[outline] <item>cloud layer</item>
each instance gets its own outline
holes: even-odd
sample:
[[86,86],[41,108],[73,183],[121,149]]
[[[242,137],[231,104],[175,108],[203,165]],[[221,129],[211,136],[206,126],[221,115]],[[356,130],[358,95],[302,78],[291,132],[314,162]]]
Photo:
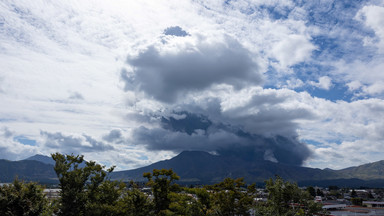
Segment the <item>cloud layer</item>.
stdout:
[[223,41],[208,41],[203,38],[197,38],[196,41],[172,41],[172,38],[166,41],[162,44],[151,45],[143,51],[137,56],[129,57],[127,62],[132,68],[131,73],[123,70],[122,78],[125,82],[125,90],[140,90],[157,100],[165,102],[174,102],[181,96],[189,92],[194,92],[204,90],[214,85],[225,84],[230,85],[237,89],[240,89],[249,84],[257,85],[261,83],[262,77],[256,64],[251,57],[251,53],[235,40],[228,37],[224,37]]
[[183,118],[175,118],[174,116],[166,117],[162,116],[160,121],[161,127],[150,129],[145,127],[141,127],[135,130],[133,138],[136,143],[144,145],[151,150],[169,150],[179,152],[186,150],[195,150],[213,152],[224,156],[237,157],[250,161],[265,160],[295,165],[300,165],[309,157],[311,152],[305,144],[300,142],[294,137],[286,137],[278,135],[267,137],[245,131],[233,125],[225,124],[222,122],[212,122],[207,117],[186,112],[178,113],[179,116],[183,116]]
[[379,1],[256,1],[170,1],[166,4],[154,1],[124,1],[120,0],[66,1],[39,0],[33,2],[4,0],[0,5],[0,158],[21,159],[37,153],[48,154],[58,151],[69,153],[83,153],[87,158],[124,169],[137,167],[171,157],[184,149],[204,150],[220,154],[241,156],[250,159],[261,159],[298,165],[302,163],[315,167],[340,168],[383,159],[382,119],[384,111],[383,35],[384,4]]

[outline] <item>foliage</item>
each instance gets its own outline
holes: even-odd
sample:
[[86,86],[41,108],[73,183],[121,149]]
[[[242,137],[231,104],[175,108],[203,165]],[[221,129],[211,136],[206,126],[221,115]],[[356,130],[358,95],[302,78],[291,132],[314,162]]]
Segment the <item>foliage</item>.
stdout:
[[306,191],[313,197],[314,197],[318,194],[316,194],[316,189],[315,191],[314,187],[310,186],[308,187],[307,187]]
[[94,161],[88,162],[84,161],[83,156],[65,155],[57,153],[52,155],[52,157],[56,162],[54,169],[59,179],[61,192],[60,191],[59,210],[58,215],[68,216],[89,215],[116,215],[118,210],[115,207],[124,187],[124,185],[118,182],[112,182],[106,179],[108,173],[112,172],[114,167],[111,168],[106,171],[103,170],[105,167],[95,163]]
[[43,192],[43,188],[35,183],[25,183],[16,179],[9,185],[0,186],[0,215],[9,216],[16,216],[20,215],[27,216],[37,216],[42,214],[47,208],[48,202]]
[[317,196],[319,196],[324,197],[324,193],[318,188],[316,191]]
[[193,216],[196,215],[201,215],[196,207],[196,201],[193,196],[184,192],[179,193],[171,192],[169,196],[171,201],[169,208],[166,212],[166,215],[189,215]]
[[189,194],[191,194],[195,197],[191,201],[190,205],[189,206],[189,211],[190,215],[200,216],[214,215],[214,210],[212,207],[212,197],[210,192],[205,188],[185,188],[184,191]]
[[221,182],[210,187],[208,189],[212,190],[212,202],[213,208],[215,213],[219,215],[226,215],[230,216],[239,215],[250,215],[250,210],[252,206],[254,196],[256,192],[255,185],[249,186],[246,191],[242,188],[245,184],[242,177],[235,180],[230,178],[226,178]]
[[[227,178],[221,182],[213,185],[200,188],[184,188],[174,183],[180,178],[170,169],[164,169],[160,170],[154,169],[152,173],[144,173],[144,177],[148,179],[147,185],[151,186],[152,194],[146,194],[132,181],[129,188],[123,183],[109,180],[108,174],[113,171],[113,167],[105,171],[104,167],[92,161],[88,162],[84,161],[83,156],[65,155],[57,153],[51,156],[56,162],[54,168],[60,183],[60,198],[49,203],[45,196],[41,187],[33,183],[26,184],[17,180],[11,185],[0,187],[0,215],[10,216],[17,215],[34,215],[49,216],[53,215],[84,216],[96,216],[100,215],[113,216],[157,216],[162,215],[211,216],[222,215],[227,216],[244,215],[313,215],[321,212],[321,205],[313,201],[313,195],[319,194],[313,187],[309,187],[305,190],[301,190],[296,184],[288,182],[277,176],[275,180],[269,179],[266,183],[266,189],[268,193],[268,201],[255,203],[256,189],[254,184],[246,187],[244,180]],[[356,203],[362,201],[355,198]]]
[[123,196],[118,202],[118,209],[120,209],[119,215],[136,216],[144,216],[153,215],[153,206],[149,198],[145,193],[141,192],[137,185],[133,182],[131,182],[131,189],[126,192]]
[[267,204],[260,206],[260,212],[264,215],[312,215],[321,211],[321,205],[314,202],[309,193],[300,189],[297,184],[284,181],[280,176],[276,176],[275,182],[272,178],[266,181],[266,188],[269,194]]
[[[125,184],[119,182],[109,181],[104,181],[96,186],[91,184],[87,188],[87,195],[88,199],[85,207],[86,211],[86,215],[92,216],[93,215],[118,215],[120,212],[119,208],[117,208],[118,202],[125,188]],[[94,187],[91,189],[89,188]]]
[[329,191],[333,191],[334,190],[335,191],[339,190],[339,187],[337,186],[330,185],[328,188]]
[[332,190],[328,193],[327,197],[331,199],[333,198],[337,198],[338,199],[343,198],[343,195],[337,190]]
[[175,173],[174,173],[172,169],[166,170],[168,169],[162,169],[160,170],[154,169],[152,173],[144,173],[143,176],[148,179],[148,185],[152,187],[152,190],[154,198],[154,207],[155,213],[161,215],[166,213],[169,208],[171,201],[170,193],[176,191],[180,190],[177,184],[173,184],[175,180],[179,180],[179,176]]

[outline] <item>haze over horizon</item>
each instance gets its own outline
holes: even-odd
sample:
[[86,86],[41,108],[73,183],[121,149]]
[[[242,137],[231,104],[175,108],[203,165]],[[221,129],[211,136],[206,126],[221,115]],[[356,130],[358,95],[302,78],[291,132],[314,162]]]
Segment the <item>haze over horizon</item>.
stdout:
[[384,24],[384,2],[375,0],[365,1],[330,0],[305,2],[285,0],[267,1],[232,0],[228,1],[202,1],[196,0],[160,2],[156,1],[95,0],[69,1],[54,0],[18,1],[5,0],[0,2],[0,123],[0,158],[18,160],[37,154],[48,155],[55,152],[81,154],[88,160],[94,160],[107,166],[116,165],[118,170],[135,168],[173,157],[184,150],[199,150],[224,155],[235,155],[251,160],[262,159],[289,164],[321,168],[339,169],[384,159]]

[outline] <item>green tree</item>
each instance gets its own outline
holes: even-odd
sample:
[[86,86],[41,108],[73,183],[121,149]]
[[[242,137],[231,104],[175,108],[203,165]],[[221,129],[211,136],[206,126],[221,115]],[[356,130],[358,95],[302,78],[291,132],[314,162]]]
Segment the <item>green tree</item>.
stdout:
[[152,212],[153,207],[148,195],[140,191],[139,187],[133,182],[130,183],[131,187],[130,190],[126,191],[123,196],[118,202],[118,209],[120,209],[120,213],[121,215],[132,216],[146,216],[153,215],[153,210]]
[[263,215],[312,215],[317,213],[321,211],[322,209],[320,204],[314,202],[312,198],[308,192],[300,189],[297,184],[285,181],[280,177],[276,176],[276,180],[270,179],[266,181],[266,188],[268,192],[268,199],[266,205],[259,207]]
[[87,187],[87,195],[88,199],[85,207],[86,211],[85,215],[93,216],[98,215],[105,215],[110,216],[122,214],[125,215],[118,207],[118,202],[123,193],[125,189],[125,184],[120,182],[106,180],[102,182],[97,184],[97,186],[90,183]]
[[184,188],[185,192],[195,195],[196,199],[192,199],[190,202],[189,211],[190,215],[197,216],[201,216],[214,215],[214,210],[212,207],[212,200],[211,193],[205,188]]
[[0,215],[9,216],[37,216],[42,214],[47,209],[48,201],[45,196],[43,192],[43,188],[35,183],[25,183],[15,179],[13,183],[9,185],[0,186]]
[[166,215],[169,210],[169,207],[171,203],[171,199],[170,194],[175,191],[179,191],[180,189],[178,185],[173,183],[175,180],[179,180],[179,176],[175,173],[174,173],[172,169],[166,170],[168,169],[162,169],[160,170],[154,169],[152,173],[144,173],[143,176],[148,179],[148,185],[151,186],[154,198],[154,206],[155,214],[160,215]]
[[250,211],[252,207],[253,199],[255,195],[256,191],[255,185],[250,185],[247,189],[243,189],[245,183],[242,178],[237,179],[235,180],[231,178],[226,178],[221,182],[210,187],[207,189],[213,191],[212,196],[212,203],[215,214],[220,215],[226,215],[230,216],[239,215],[250,215]]
[[308,187],[307,187],[306,191],[313,197],[314,197],[318,194],[316,194],[316,189],[315,191],[314,187],[310,186]]
[[183,191],[184,192],[171,192],[169,195],[170,199],[170,203],[169,208],[166,212],[166,215],[178,215],[193,216],[197,215],[201,216],[201,214],[198,214],[198,210],[194,208],[195,206],[196,200],[188,194]]
[[84,161],[83,156],[65,155],[58,153],[52,154],[52,158],[56,161],[54,168],[59,180],[60,191],[59,209],[58,216],[105,215],[115,215],[117,211],[115,207],[124,187],[123,183],[116,182],[112,182],[107,179],[107,174],[113,171],[113,167],[104,172],[105,167],[100,165],[93,161],[89,162]]
[[324,197],[324,193],[318,188],[316,191],[317,196],[319,196]]

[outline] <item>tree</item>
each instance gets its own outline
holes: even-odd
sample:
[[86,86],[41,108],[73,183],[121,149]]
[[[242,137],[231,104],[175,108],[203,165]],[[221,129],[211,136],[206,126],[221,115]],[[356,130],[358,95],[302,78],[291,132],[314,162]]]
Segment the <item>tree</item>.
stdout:
[[98,215],[109,215],[111,216],[120,214],[125,215],[117,206],[120,199],[125,189],[125,184],[121,182],[105,180],[100,183],[93,185],[95,183],[90,183],[87,187],[87,195],[88,199],[85,207],[86,211],[85,215],[93,216]]
[[330,185],[328,188],[329,191],[334,191],[332,190],[336,191],[340,189],[339,188],[338,186]]
[[319,196],[324,197],[324,193],[318,188],[316,191],[317,196]]
[[58,153],[52,154],[52,158],[56,161],[54,169],[59,179],[60,192],[59,209],[58,215],[68,216],[89,215],[114,215],[117,211],[115,207],[124,187],[124,184],[107,180],[107,174],[113,171],[114,167],[113,167],[104,172],[105,167],[100,165],[93,161],[89,162],[85,162],[83,156],[65,155]]
[[165,212],[166,214],[167,215],[177,215],[200,216],[203,214],[199,214],[199,210],[197,209],[195,204],[197,203],[195,199],[188,194],[183,191],[178,193],[174,192],[169,193],[170,201],[169,209]]
[[243,178],[235,179],[230,178],[226,178],[221,182],[210,187],[207,188],[213,191],[212,196],[212,204],[215,212],[219,215],[226,215],[230,216],[241,215],[250,215],[250,210],[252,206],[254,196],[256,192],[255,185],[251,185],[246,190],[242,188],[245,184]]
[[185,188],[184,191],[190,194],[194,194],[196,197],[196,199],[192,199],[190,202],[189,211],[189,215],[198,216],[214,215],[214,210],[212,207],[212,200],[211,193],[205,188]]
[[315,191],[314,187],[310,186],[308,187],[307,187],[306,191],[313,197],[314,197],[318,194],[316,194],[316,189]]
[[266,181],[266,188],[268,192],[268,199],[266,205],[260,207],[261,209],[262,215],[312,215],[317,213],[321,211],[322,209],[320,204],[314,202],[312,198],[308,192],[300,189],[297,184],[284,181],[281,177],[276,176],[276,180],[270,179]]
[[180,180],[176,173],[174,173],[172,169],[166,170],[168,169],[162,169],[160,170],[154,169],[152,173],[144,173],[143,176],[148,179],[148,185],[152,187],[152,190],[154,198],[154,206],[155,214],[162,215],[166,214],[169,208],[171,201],[170,193],[174,191],[180,190],[179,186],[173,182],[176,180]]
[[0,215],[9,216],[36,216],[40,215],[47,209],[48,201],[45,196],[43,192],[43,188],[35,183],[25,183],[15,178],[13,184],[0,186]]
[[151,202],[147,195],[140,191],[137,185],[136,185],[132,180],[130,184],[131,186],[130,190],[128,190],[118,202],[118,209],[120,209],[120,211],[121,215],[132,216],[146,216],[153,215],[153,210],[152,212],[153,207]]

